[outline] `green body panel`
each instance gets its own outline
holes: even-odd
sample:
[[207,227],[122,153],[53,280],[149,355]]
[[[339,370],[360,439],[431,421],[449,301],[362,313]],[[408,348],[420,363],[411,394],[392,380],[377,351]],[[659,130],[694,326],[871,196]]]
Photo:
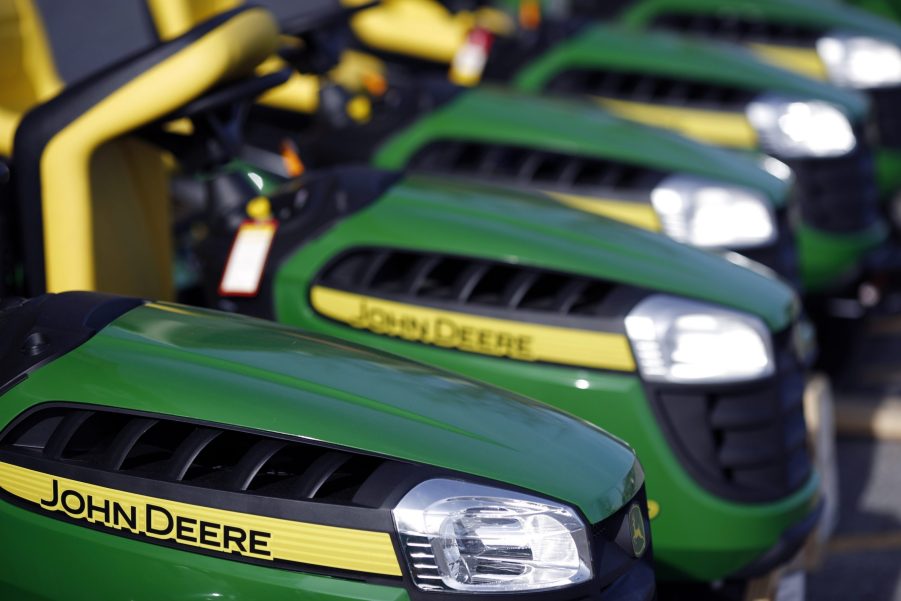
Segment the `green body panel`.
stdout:
[[804,291],[812,293],[827,292],[839,285],[850,282],[853,278],[859,275],[861,257],[880,245],[889,237],[888,225],[883,222],[879,222],[864,232],[853,234],[835,234],[801,226],[796,231],[799,255],[804,259],[802,274]]
[[[847,0],[848,4],[853,5],[882,17],[897,20],[901,20],[901,4],[887,0]],[[839,0],[830,0],[838,2]]]
[[0,506],[0,534],[7,543],[0,552],[0,598],[11,601],[47,601],[51,600],[88,601],[127,599],[134,601],[190,601],[218,599],[256,599],[270,601],[406,601],[410,598],[404,588],[379,585],[262,567],[136,541],[60,521],[2,502]]
[[618,21],[628,25],[644,26],[649,24],[658,13],[678,8],[681,12],[747,14],[773,21],[794,23],[822,28],[828,31],[841,30],[872,35],[901,44],[901,29],[895,23],[838,2],[825,2],[821,0],[643,0],[630,4],[619,17]]
[[396,134],[381,147],[374,159],[376,166],[402,170],[416,151],[432,141],[440,139],[462,139],[526,145],[548,150],[624,161],[659,169],[702,176],[725,183],[744,186],[764,192],[776,207],[784,205],[787,197],[787,185],[764,171],[751,159],[720,151],[659,129],[647,127],[615,117],[593,105],[579,101],[543,98],[496,87],[485,86],[464,92],[447,104]]
[[[774,545],[782,532],[812,509],[819,481],[813,477],[800,492],[777,503],[748,505],[724,501],[702,490],[682,469],[663,438],[637,375],[509,361],[420,345],[357,330],[319,316],[309,305],[308,290],[318,271],[337,253],[359,246],[409,247],[471,256],[475,247],[480,257],[524,263],[625,282],[739,308],[762,317],[774,331],[785,327],[795,309],[793,295],[784,285],[668,239],[602,219],[581,215],[555,204],[508,191],[485,195],[479,187],[449,183],[440,185],[426,178],[411,178],[390,190],[381,201],[340,223],[316,241],[306,244],[282,263],[276,277],[276,314],[279,321],[370,345],[521,392],[627,437],[643,459],[651,498],[659,502],[662,510],[653,523],[655,558],[665,577],[713,580],[724,577]],[[440,223],[433,219],[435,213],[446,215]]]
[[[49,399],[117,406],[306,437],[337,445],[474,474],[534,491],[579,507],[590,521],[597,522],[620,508],[640,484],[633,455],[625,445],[549,407],[498,390],[479,387],[440,371],[337,342],[322,340],[267,321],[169,305],[152,305],[133,309],[76,350],[44,366],[3,396],[0,421],[4,424],[30,406]],[[480,419],[470,419],[475,410]]]
[[678,75],[710,82],[732,85],[752,90],[827,101],[843,108],[851,119],[860,120],[866,117],[868,101],[860,94],[818,82],[763,63],[744,51],[721,45],[716,46],[668,34],[637,31],[614,25],[593,25],[567,41],[556,46],[517,74],[514,82],[519,89],[539,92],[556,73],[571,67],[613,67],[639,72]]
[[876,156],[876,168],[880,187],[880,191],[884,197],[888,197],[901,189],[901,149],[892,149],[884,148],[879,151]]

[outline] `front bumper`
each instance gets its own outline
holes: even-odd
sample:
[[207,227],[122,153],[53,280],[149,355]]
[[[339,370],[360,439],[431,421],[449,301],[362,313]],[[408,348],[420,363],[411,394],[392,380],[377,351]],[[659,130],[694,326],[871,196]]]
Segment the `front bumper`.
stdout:
[[[206,599],[220,596],[232,599],[265,599],[272,601],[314,598],[320,601],[407,601],[419,599],[436,599],[436,595],[410,591],[406,582],[380,584],[246,564],[143,542],[48,518],[6,502],[0,502],[0,518],[6,534],[18,543],[0,548],[0,561],[5,567],[0,576],[0,598],[21,600],[60,599],[71,601],[93,601],[97,599],[133,599],[137,601]],[[543,601],[652,601],[656,592],[651,548],[641,558],[618,561],[610,545],[605,545],[597,554],[596,563],[602,567],[598,577],[582,586],[532,594],[490,595],[494,598]],[[605,524],[617,522],[622,511],[592,527],[597,539],[606,536]],[[477,601],[489,595],[448,594],[437,597],[459,601]]]

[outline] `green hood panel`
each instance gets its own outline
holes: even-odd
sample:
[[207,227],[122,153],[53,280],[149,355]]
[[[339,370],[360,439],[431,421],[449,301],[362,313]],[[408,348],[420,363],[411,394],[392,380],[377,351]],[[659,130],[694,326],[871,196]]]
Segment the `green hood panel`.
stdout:
[[667,76],[681,76],[708,82],[732,85],[746,89],[827,101],[842,107],[852,119],[861,120],[866,116],[868,105],[866,98],[858,93],[824,84],[763,63],[745,51],[725,45],[715,45],[668,34],[632,30],[621,26],[592,25],[568,41],[556,46],[517,75],[516,83],[519,88],[531,91],[540,91],[555,74],[570,68],[607,68],[626,69],[646,73],[656,73]]
[[530,265],[600,278],[728,306],[760,316],[775,332],[787,325],[795,311],[796,298],[788,285],[734,265],[715,255],[677,243],[663,236],[569,208],[543,197],[521,192],[421,176],[410,176],[389,190],[378,202],[345,220],[317,240],[306,245],[282,264],[277,276],[276,289],[295,288],[307,289],[314,276],[333,256],[349,248],[377,246],[448,253]]
[[586,102],[535,96],[492,86],[486,86],[463,92],[450,102],[394,136],[380,149],[374,161],[378,167],[401,170],[418,150],[434,140],[461,139],[530,146],[552,151],[619,160],[666,171],[689,173],[762,191],[779,207],[784,203],[788,192],[785,184],[761,169],[751,160],[698,143],[666,131],[644,126],[618,118]]
[[632,25],[647,25],[657,14],[677,10],[682,13],[705,13],[746,15],[778,22],[788,22],[820,28],[827,32],[840,31],[870,35],[901,44],[901,28],[896,24],[862,10],[847,6],[841,2],[828,2],[821,0],[643,0],[626,9],[619,17],[620,22]]
[[173,305],[152,304],[129,311],[82,346],[31,374],[25,381],[3,396],[3,424],[34,404],[50,400],[96,404],[171,415],[287,434],[469,473],[524,488],[578,506],[593,523],[621,508],[642,483],[643,475],[631,450],[596,428],[552,408],[427,367],[265,321]]

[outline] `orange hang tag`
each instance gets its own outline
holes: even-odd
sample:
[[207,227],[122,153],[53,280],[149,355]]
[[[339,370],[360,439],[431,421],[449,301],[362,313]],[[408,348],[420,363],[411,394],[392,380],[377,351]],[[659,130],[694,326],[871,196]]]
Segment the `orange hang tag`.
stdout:
[[528,30],[535,30],[540,26],[542,17],[540,0],[520,0],[519,7],[519,21],[522,28]]
[[289,176],[293,177],[297,177],[303,174],[305,167],[301,158],[296,144],[290,138],[285,138],[280,143],[279,149],[283,165]]
[[276,220],[270,219],[264,221],[248,220],[243,222],[237,232],[230,251],[219,287],[219,295],[224,296],[239,296],[252,297],[258,295],[260,284],[278,225]]
[[482,77],[487,61],[490,50],[494,40],[494,35],[484,28],[476,27],[470,31],[465,42],[454,55],[450,70],[449,77],[453,83],[463,86],[473,86],[478,84]]

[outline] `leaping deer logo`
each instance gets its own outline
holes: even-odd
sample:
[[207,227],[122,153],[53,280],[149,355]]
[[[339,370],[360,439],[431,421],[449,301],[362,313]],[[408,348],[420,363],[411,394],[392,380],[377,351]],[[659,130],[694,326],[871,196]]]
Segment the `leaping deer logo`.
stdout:
[[629,519],[631,531],[631,538],[633,550],[636,557],[642,556],[646,549],[647,544],[644,519],[639,505],[633,504],[629,511]]

